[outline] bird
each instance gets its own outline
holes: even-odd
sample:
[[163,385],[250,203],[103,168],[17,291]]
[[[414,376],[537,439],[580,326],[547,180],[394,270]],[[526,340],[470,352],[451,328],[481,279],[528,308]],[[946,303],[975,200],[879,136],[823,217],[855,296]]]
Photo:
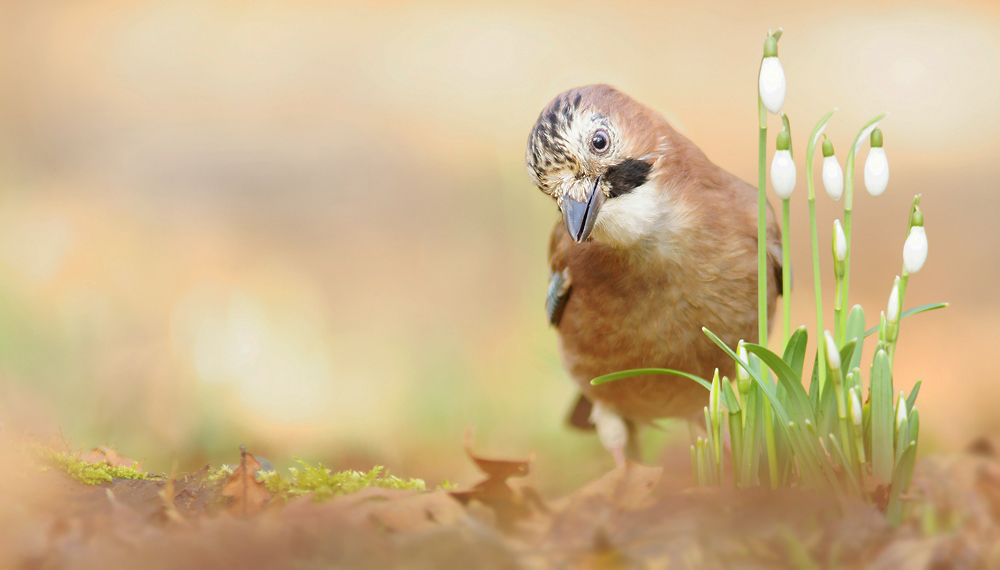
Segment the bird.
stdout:
[[[711,162],[692,141],[680,133],[659,113],[609,85],[597,84],[570,89],[558,95],[542,110],[528,137],[525,161],[530,182],[555,201],[561,214],[551,233],[548,254],[550,280],[545,304],[549,322],[556,328],[562,366],[582,391],[569,421],[576,426],[595,428],[600,440],[618,464],[639,458],[639,428],[662,418],[691,418],[707,404],[709,392],[689,379],[671,375],[644,375],[593,386],[589,382],[598,376],[634,368],[669,368],[711,379],[716,372],[733,379],[736,363],[701,331],[705,326],[729,346],[758,341],[757,189]],[[773,211],[767,203],[767,311],[769,322],[782,291],[781,233]]]

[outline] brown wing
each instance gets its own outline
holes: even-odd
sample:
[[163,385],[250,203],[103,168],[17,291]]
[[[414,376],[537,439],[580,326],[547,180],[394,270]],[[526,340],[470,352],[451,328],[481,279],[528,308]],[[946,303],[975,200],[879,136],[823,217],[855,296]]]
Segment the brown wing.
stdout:
[[572,241],[561,219],[557,222],[550,238],[549,252],[550,272],[550,278],[546,300],[546,310],[550,323],[558,328],[567,299],[571,293],[572,284],[567,265],[567,249],[572,246]]
[[[556,224],[551,235],[549,247],[550,279],[548,293],[546,301],[546,308],[551,324],[558,328],[566,302],[571,292],[571,280],[569,275],[567,258],[568,250],[573,244],[561,218]],[[591,401],[580,393],[566,419],[567,424],[580,430],[594,430],[594,425],[590,421],[590,415],[593,407]]]

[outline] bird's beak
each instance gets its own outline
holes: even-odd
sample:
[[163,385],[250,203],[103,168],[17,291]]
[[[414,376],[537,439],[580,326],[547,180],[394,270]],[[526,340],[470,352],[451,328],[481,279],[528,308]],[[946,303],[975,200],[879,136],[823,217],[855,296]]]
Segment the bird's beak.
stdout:
[[583,201],[577,201],[568,194],[563,198],[562,208],[569,233],[577,243],[582,242],[588,238],[595,224],[599,210],[604,200],[604,194],[599,187],[601,177],[597,177],[590,185]]

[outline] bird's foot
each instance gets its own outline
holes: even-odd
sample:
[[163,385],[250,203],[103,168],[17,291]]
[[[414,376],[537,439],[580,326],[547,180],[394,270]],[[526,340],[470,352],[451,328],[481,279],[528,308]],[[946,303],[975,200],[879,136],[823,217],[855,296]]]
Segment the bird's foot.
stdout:
[[624,447],[617,447],[615,448],[609,448],[608,450],[612,456],[614,460],[617,468],[624,465],[627,461]]

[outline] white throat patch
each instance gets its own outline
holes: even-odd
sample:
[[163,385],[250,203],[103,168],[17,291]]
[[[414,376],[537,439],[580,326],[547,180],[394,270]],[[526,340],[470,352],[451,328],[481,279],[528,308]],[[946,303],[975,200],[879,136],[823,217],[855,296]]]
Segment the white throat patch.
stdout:
[[627,194],[606,200],[600,209],[592,235],[597,242],[620,248],[631,248],[641,245],[653,246],[661,255],[673,258],[680,254],[679,234],[690,225],[690,217],[681,205],[670,199],[667,192],[656,186],[655,182],[651,181],[637,187]]

